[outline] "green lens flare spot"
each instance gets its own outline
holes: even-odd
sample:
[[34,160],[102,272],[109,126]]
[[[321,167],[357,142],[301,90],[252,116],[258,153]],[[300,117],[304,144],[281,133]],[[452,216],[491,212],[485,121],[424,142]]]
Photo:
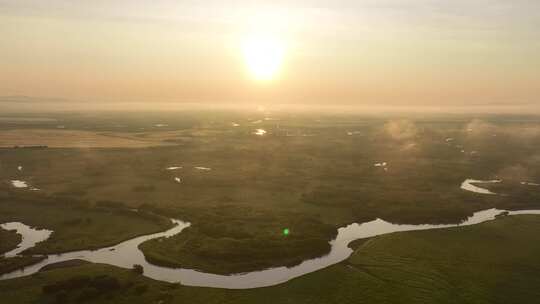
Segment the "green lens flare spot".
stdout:
[[290,231],[288,228],[284,228],[286,229],[283,229],[283,235],[285,236],[289,235]]

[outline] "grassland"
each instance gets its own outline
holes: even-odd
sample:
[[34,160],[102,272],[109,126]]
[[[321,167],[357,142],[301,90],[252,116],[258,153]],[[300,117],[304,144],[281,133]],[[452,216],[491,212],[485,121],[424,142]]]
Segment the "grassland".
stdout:
[[[0,257],[0,274],[14,270],[18,269],[27,265],[32,264],[39,260],[39,258],[26,257],[22,257],[10,258]],[[0,229],[0,255],[13,249],[15,249],[22,239],[21,236],[14,231],[11,231]]]
[[24,267],[34,264],[44,259],[44,257],[40,256],[17,256],[13,257],[8,258],[4,257],[0,257],[0,274],[8,273],[17,270],[24,269]]
[[33,193],[13,196],[12,192],[7,191],[0,196],[0,222],[20,221],[33,227],[50,229],[54,232],[47,241],[38,244],[24,253],[31,254],[39,254],[58,253],[82,249],[94,249],[112,245],[139,235],[152,233],[164,230],[170,227],[171,223],[163,217],[107,206],[100,206],[104,203],[93,206],[74,199],[68,200],[64,198],[37,196]]
[[[51,251],[93,246],[126,237],[141,227],[118,216],[104,217],[98,212],[91,216],[96,224],[88,227],[82,222],[74,229],[53,215],[58,206],[70,206],[72,200],[82,200],[93,206],[102,201],[112,201],[124,208],[136,208],[192,222],[192,227],[176,237],[144,244],[142,248],[149,259],[158,264],[181,266],[220,273],[241,272],[297,263],[304,259],[325,254],[338,227],[379,217],[397,223],[443,223],[458,222],[476,211],[493,207],[516,209],[540,207],[540,188],[519,184],[523,181],[540,181],[540,140],[535,117],[482,117],[478,120],[465,116],[411,117],[407,120],[394,117],[375,117],[354,115],[212,112],[182,112],[166,114],[101,114],[97,115],[67,114],[54,116],[55,121],[32,125],[0,124],[0,130],[56,128],[60,124],[71,130],[107,133],[127,133],[130,138],[171,143],[175,145],[131,149],[123,148],[94,149],[56,148],[38,150],[26,149],[0,149],[0,181],[12,193],[6,204],[29,194],[26,189],[10,189],[9,180],[23,179],[41,190],[32,193],[34,201],[42,196],[55,198],[59,205],[46,202],[31,210],[6,207],[0,213],[4,220],[21,218],[41,227],[62,231],[87,229],[82,235],[64,232],[64,237],[56,236],[39,247]],[[459,186],[465,178],[488,179],[505,178],[504,184],[489,187],[506,195],[484,196],[460,190]],[[87,213],[67,208],[66,222],[84,220]],[[263,128],[269,132],[264,137],[252,134],[256,128]],[[111,235],[111,239],[101,235],[99,242],[92,242],[93,234]],[[39,207],[52,212],[41,220]],[[387,171],[373,164],[387,161]],[[291,232],[287,237],[281,233],[286,227]],[[182,166],[177,170],[165,170],[171,166]],[[198,170],[201,165],[213,170]],[[175,182],[174,177],[181,177],[181,183]]]
[[[76,303],[83,298],[86,303],[193,303],[344,303],[497,303],[503,304],[534,303],[540,296],[540,261],[536,258],[540,253],[540,216],[516,216],[503,218],[478,225],[442,230],[420,231],[393,234],[376,237],[360,244],[351,257],[347,261],[277,286],[250,290],[227,290],[189,287],[150,280],[140,276],[129,270],[123,270],[104,265],[84,265],[72,268],[55,269],[29,277],[0,282],[0,292],[7,303]],[[100,292],[100,286],[108,286]]]
[[0,254],[2,254],[15,248],[19,244],[21,240],[21,236],[14,231],[9,231],[1,229],[0,230]]
[[168,143],[159,140],[160,136],[156,136],[152,138],[143,138],[139,137],[135,134],[129,134],[116,132],[102,133],[89,131],[73,130],[28,129],[17,129],[15,130],[4,130],[0,131],[0,148],[43,146],[51,148],[140,148],[155,146],[161,146],[172,145],[172,143]]

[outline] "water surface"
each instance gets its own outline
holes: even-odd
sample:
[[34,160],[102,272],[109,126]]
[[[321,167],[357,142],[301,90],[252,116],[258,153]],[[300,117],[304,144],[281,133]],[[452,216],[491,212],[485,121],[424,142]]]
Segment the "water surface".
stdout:
[[13,257],[30,248],[34,247],[38,243],[44,241],[49,238],[52,232],[51,230],[41,229],[36,229],[19,222],[9,222],[9,223],[0,224],[0,228],[7,230],[14,230],[22,236],[22,240],[15,249],[7,252],[0,256],[7,257]]
[[498,193],[495,193],[487,189],[474,185],[475,184],[499,183],[503,180],[482,180],[466,179],[461,185],[461,189],[468,191],[477,193],[484,194],[496,195]]
[[[102,263],[130,269],[135,264],[141,264],[144,269],[144,276],[161,281],[172,282],[179,282],[184,285],[233,289],[248,289],[276,285],[335,264],[347,259],[354,251],[347,246],[353,241],[395,232],[451,228],[472,225],[495,219],[497,215],[507,211],[495,209],[490,209],[474,213],[471,217],[459,224],[449,224],[433,225],[429,224],[413,225],[405,225],[395,224],[379,219],[359,224],[355,223],[338,229],[338,236],[330,242],[331,250],[328,255],[318,258],[307,260],[296,266],[290,267],[278,267],[265,270],[233,275],[220,275],[202,272],[190,269],[162,267],[151,264],[146,261],[143,254],[138,248],[140,244],[148,240],[176,235],[191,224],[189,223],[173,219],[174,227],[164,232],[138,237],[121,243],[117,245],[93,251],[86,250],[47,256],[45,260],[33,265],[0,276],[0,280],[15,278],[30,275],[37,272],[45,265],[73,259],[80,259],[96,263]],[[508,211],[509,216],[521,214],[540,214],[540,210],[524,210],[520,211]],[[33,231],[20,231],[24,233],[36,233]]]

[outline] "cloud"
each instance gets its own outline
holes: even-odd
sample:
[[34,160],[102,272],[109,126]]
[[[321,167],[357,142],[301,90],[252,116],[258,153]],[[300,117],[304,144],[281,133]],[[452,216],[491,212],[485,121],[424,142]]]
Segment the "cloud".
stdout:
[[526,126],[528,127],[523,127],[518,130],[515,131],[518,131],[514,133],[514,137],[515,136],[521,139],[527,140],[534,139],[540,137],[540,126]]

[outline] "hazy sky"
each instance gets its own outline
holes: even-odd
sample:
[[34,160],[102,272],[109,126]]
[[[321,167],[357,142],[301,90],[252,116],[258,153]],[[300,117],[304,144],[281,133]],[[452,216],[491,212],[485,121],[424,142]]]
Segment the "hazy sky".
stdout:
[[[244,1],[117,0],[113,1],[0,0],[0,95],[20,95],[58,97],[96,101],[160,101],[351,104],[442,104],[540,103],[540,0],[360,0],[336,1]],[[283,51],[283,62],[272,79],[261,81],[254,78],[246,65],[242,45],[254,36],[278,39]]]

